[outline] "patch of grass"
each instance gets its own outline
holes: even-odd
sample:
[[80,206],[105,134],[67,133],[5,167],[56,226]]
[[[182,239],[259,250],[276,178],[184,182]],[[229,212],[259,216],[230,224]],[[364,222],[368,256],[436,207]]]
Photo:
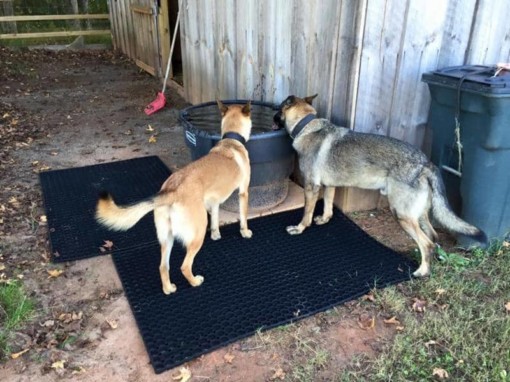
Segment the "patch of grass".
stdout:
[[12,331],[20,327],[24,321],[30,318],[34,310],[34,304],[32,300],[27,297],[21,283],[17,282],[11,282],[6,284],[0,284],[0,358],[9,353],[9,339]]
[[[340,376],[338,380],[361,381],[435,381],[439,378],[433,375],[434,370],[442,369],[448,373],[449,380],[464,381],[510,381],[510,315],[504,305],[510,301],[510,247],[497,244],[487,251],[476,250],[469,254],[448,253],[442,250],[438,253],[441,260],[434,263],[432,277],[424,280],[415,280],[398,287],[391,287],[378,292],[378,301],[388,315],[396,315],[404,327],[403,332],[397,335],[377,359],[354,363]],[[418,312],[412,308],[414,297],[427,302],[424,312]]]

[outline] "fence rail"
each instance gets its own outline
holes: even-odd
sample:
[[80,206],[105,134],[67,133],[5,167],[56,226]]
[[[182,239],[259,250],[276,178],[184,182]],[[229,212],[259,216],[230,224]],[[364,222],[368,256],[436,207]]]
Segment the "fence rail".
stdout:
[[34,15],[26,16],[28,15],[10,16],[0,16],[0,22],[6,22],[29,21],[50,21],[59,20],[82,19],[108,19],[109,15],[107,14],[68,14],[66,15]]
[[[8,33],[0,34],[0,40],[15,39],[25,39],[57,37],[83,36],[100,35],[106,35],[111,34],[111,29],[88,29],[86,30],[78,30],[60,31],[44,32],[22,33]],[[0,23],[5,22],[19,22],[42,21],[80,20],[88,20],[93,19],[98,20],[105,19],[109,19],[109,14],[67,14],[65,15],[30,15],[8,16],[0,16]]]

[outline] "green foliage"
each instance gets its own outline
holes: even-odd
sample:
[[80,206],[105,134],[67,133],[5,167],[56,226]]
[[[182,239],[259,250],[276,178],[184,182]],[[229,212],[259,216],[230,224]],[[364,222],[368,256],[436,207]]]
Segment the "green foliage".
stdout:
[[[433,267],[434,275],[430,278],[406,283],[403,288],[390,287],[378,292],[378,301],[388,316],[396,315],[404,328],[375,360],[359,361],[339,376],[339,380],[360,381],[436,381],[440,378],[433,371],[439,369],[448,372],[449,380],[468,381],[510,381],[510,315],[505,307],[510,300],[510,247],[494,244],[488,251],[476,250],[469,254],[449,253],[440,249],[438,253],[440,260]],[[426,302],[426,309],[422,312],[415,311],[412,306],[414,297]]]
[[30,318],[33,313],[34,307],[33,301],[27,297],[20,282],[12,282],[5,284],[0,284],[0,355],[8,353],[8,342],[11,331],[20,327],[24,321]]

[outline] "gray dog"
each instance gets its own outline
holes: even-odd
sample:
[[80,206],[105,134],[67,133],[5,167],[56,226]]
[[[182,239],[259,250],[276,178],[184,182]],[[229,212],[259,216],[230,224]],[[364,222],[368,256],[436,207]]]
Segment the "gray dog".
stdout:
[[444,187],[438,168],[428,160],[424,153],[409,144],[389,137],[365,133],[358,133],[343,127],[334,126],[329,120],[316,118],[316,111],[311,105],[316,95],[302,99],[291,95],[281,105],[274,117],[274,122],[278,128],[285,128],[293,139],[293,146],[298,155],[300,168],[303,174],[305,183],[305,206],[303,220],[296,226],[287,226],[287,231],[293,235],[302,233],[311,223],[314,210],[321,186],[324,186],[324,210],[322,216],[315,217],[314,222],[320,225],[328,222],[332,216],[335,187],[342,186],[379,190],[382,195],[387,195],[391,211],[402,227],[418,245],[421,253],[421,264],[413,274],[417,277],[430,275],[430,260],[437,234],[429,220],[430,209],[437,222],[449,231],[469,236],[480,242],[487,243],[487,238],[484,232],[462,220],[453,213],[444,195]]

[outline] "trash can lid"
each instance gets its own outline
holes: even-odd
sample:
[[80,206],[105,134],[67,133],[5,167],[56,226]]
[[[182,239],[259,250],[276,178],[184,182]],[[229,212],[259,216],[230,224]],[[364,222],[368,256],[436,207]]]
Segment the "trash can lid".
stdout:
[[506,70],[501,70],[495,77],[497,66],[467,65],[469,66],[461,66],[449,67],[423,74],[422,81],[448,87],[457,88],[461,80],[462,82],[461,89],[484,93],[499,94],[510,94],[510,71]]

